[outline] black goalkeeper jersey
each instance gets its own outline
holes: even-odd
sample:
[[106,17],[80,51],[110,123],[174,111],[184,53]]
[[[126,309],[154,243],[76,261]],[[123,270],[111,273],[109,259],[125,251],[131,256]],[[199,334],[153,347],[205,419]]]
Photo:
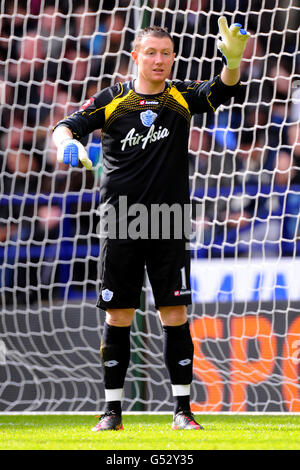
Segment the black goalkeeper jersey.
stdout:
[[102,130],[103,171],[101,176],[100,195],[101,203],[107,203],[117,206],[120,196],[126,196],[128,204],[140,203],[149,207],[150,204],[189,204],[189,196],[188,143],[191,117],[195,114],[213,111],[221,104],[226,102],[237,93],[241,85],[229,86],[224,85],[219,76],[207,82],[185,81],[166,81],[165,91],[156,95],[142,95],[135,92],[134,81],[116,84],[94,95],[78,111],[56,124],[67,126],[72,132],[74,138],[79,140],[97,129]]

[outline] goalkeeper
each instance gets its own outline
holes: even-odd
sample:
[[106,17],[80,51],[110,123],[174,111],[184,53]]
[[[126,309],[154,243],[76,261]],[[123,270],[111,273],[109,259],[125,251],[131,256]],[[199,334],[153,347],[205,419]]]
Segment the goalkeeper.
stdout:
[[[220,75],[206,82],[168,80],[175,57],[173,40],[167,30],[159,27],[148,27],[137,34],[132,53],[132,57],[137,67],[137,79],[122,83],[118,83],[97,93],[84,104],[81,109],[58,123],[54,130],[54,141],[58,148],[58,161],[75,166],[80,162],[89,170],[92,164],[80,140],[97,129],[102,129],[103,167],[100,189],[100,204],[113,207],[119,217],[115,223],[120,228],[120,200],[125,198],[129,209],[138,203],[146,207],[149,215],[154,205],[183,206],[189,202],[188,145],[191,115],[212,112],[221,104],[226,102],[237,93],[240,87],[240,72],[239,67],[249,34],[237,23],[228,28],[226,17],[220,17],[219,25],[221,39],[217,44],[224,57],[225,64]],[[124,383],[130,357],[130,327],[136,310],[140,305],[140,296],[146,267],[163,330],[164,342],[164,359],[169,373],[174,401],[173,429],[203,429],[190,411],[190,392],[193,370],[193,347],[186,308],[191,302],[190,269],[190,253],[186,245],[186,236],[176,237],[176,226],[171,224],[170,237],[165,237],[160,229],[158,238],[152,239],[150,227],[146,237],[139,238],[107,235],[102,241],[100,260],[100,276],[101,286],[97,306],[106,311],[104,327],[100,350],[104,377],[106,407],[93,431],[123,429],[121,407]]]

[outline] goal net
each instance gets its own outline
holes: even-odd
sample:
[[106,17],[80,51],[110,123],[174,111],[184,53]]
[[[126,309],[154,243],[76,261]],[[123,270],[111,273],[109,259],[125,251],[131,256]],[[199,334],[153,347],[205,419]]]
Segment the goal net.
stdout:
[[[195,348],[194,377],[192,399],[194,411],[270,411],[300,412],[299,375],[300,321],[299,245],[300,173],[300,84],[299,5],[297,0],[165,0],[83,1],[57,0],[1,1],[0,19],[1,179],[0,212],[0,412],[100,412],[104,405],[104,385],[98,352],[105,314],[95,307],[99,285],[99,256],[101,244],[97,235],[99,192],[102,164],[101,138],[98,132],[90,136],[86,147],[95,167],[90,172],[82,168],[70,168],[56,161],[56,150],[52,141],[52,128],[60,119],[76,110],[96,92],[119,81],[131,79],[135,73],[130,54],[134,33],[147,25],[165,25],[173,35],[177,54],[173,74],[176,79],[208,80],[221,72],[222,61],[216,46],[218,34],[217,20],[222,13],[230,23],[239,22],[251,35],[241,67],[243,90],[238,97],[215,112],[192,118],[189,159],[193,231],[191,243],[193,304],[188,314]],[[153,303],[152,293],[146,276],[145,285],[131,331],[131,360],[125,386],[124,407],[125,411],[168,412],[173,409],[170,385],[162,354],[162,330]]]

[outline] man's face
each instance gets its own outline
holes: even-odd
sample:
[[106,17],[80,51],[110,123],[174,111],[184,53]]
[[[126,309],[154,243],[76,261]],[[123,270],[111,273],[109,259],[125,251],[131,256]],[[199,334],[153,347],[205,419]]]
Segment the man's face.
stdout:
[[173,63],[174,63],[175,55],[172,41],[167,37],[161,38],[149,35],[143,38],[132,54],[133,59],[138,67],[138,76],[149,83],[156,83],[164,82],[170,75]]

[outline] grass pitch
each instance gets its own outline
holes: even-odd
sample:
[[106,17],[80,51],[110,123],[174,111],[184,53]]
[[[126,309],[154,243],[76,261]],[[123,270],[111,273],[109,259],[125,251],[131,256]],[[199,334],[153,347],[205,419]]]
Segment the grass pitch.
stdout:
[[210,415],[196,416],[198,420],[204,427],[204,431],[171,431],[171,415],[124,415],[123,419],[124,431],[91,432],[91,428],[97,422],[93,416],[85,415],[0,415],[0,450],[168,450],[300,450],[300,415]]

